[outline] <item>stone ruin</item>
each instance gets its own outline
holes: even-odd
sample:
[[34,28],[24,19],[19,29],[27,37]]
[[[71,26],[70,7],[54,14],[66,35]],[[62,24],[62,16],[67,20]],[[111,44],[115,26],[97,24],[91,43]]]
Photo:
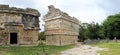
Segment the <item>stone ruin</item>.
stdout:
[[38,10],[33,9],[29,8],[24,9],[13,7],[9,7],[9,5],[0,5],[0,45],[13,45],[11,44],[18,45],[37,45],[38,43],[37,44],[38,40],[37,42],[38,38],[38,33],[40,28],[39,27],[39,20],[40,12],[39,14]]
[[59,46],[71,44],[75,44],[76,43],[78,38],[77,38],[79,34],[79,23],[78,19],[75,18],[68,15],[67,13],[63,12],[60,10],[56,8],[52,5],[50,5],[49,7],[48,5],[49,11],[48,12],[44,17],[45,24],[45,28],[46,42],[47,45],[55,45]]
[[[0,45],[38,45],[37,41],[38,39],[38,33],[40,29],[39,24],[39,20],[40,12],[39,14],[38,10],[33,9],[29,8],[24,9],[13,7],[9,7],[9,5],[0,5]],[[52,5],[47,7],[49,8],[49,12],[44,16],[45,26],[46,43],[48,45],[55,45],[59,46],[71,44],[75,44],[77,42],[77,38],[79,33],[79,21],[75,18],[70,16],[66,13],[56,8]]]

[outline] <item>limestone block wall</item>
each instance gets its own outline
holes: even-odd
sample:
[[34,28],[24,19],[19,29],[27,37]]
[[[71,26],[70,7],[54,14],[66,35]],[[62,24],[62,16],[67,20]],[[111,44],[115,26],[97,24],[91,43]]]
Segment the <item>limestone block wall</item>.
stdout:
[[54,35],[56,34],[52,35],[46,36],[46,41],[47,45],[55,45],[60,46],[72,44],[75,44],[77,40],[77,36],[65,35]]
[[18,45],[38,45],[38,32],[40,31],[36,30],[23,30],[24,27],[23,26],[19,26],[17,27],[19,31],[18,32]]
[[3,30],[0,30],[0,45],[7,45],[8,41],[8,37],[10,35]]
[[60,33],[60,29],[59,31],[60,27],[60,20],[59,22],[60,19],[55,20],[57,19],[53,20],[52,20],[48,22],[45,22],[45,31],[46,35],[53,34],[55,34]]
[[75,44],[77,41],[77,37],[79,33],[79,25],[75,23],[62,19],[54,19],[54,20],[46,22],[45,28],[46,40],[47,45],[58,45],[58,46],[62,45]]
[[64,19],[62,19],[61,21],[60,30],[61,28],[61,33],[65,33],[71,35],[79,35],[79,24],[74,22],[69,21]]

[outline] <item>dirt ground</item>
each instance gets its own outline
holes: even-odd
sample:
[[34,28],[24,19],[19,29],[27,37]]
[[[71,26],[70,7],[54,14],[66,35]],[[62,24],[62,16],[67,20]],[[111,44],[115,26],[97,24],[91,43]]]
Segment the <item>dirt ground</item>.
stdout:
[[0,55],[5,55],[6,51],[0,51]]
[[79,46],[78,46],[74,48],[64,51],[61,52],[61,55],[99,55],[101,54],[97,52],[99,51],[102,51],[103,49],[98,47],[94,47],[87,45],[81,45]]

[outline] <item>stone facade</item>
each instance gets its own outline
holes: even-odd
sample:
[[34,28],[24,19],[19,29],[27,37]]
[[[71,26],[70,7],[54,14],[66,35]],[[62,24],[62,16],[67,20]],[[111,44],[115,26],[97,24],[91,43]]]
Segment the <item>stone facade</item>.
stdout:
[[40,12],[39,14],[38,10],[33,9],[29,8],[24,9],[13,7],[9,7],[9,5],[0,5],[0,45],[13,45],[11,44],[20,45],[35,45],[39,44],[37,42],[38,38],[39,26],[39,20]]
[[46,42],[47,45],[55,45],[59,46],[71,44],[75,44],[77,42],[77,38],[79,33],[79,21],[75,18],[68,15],[67,13],[63,12],[60,10],[56,8],[55,9],[53,5],[49,5],[51,6],[48,6],[49,10],[48,12],[44,17],[45,24],[45,28]]

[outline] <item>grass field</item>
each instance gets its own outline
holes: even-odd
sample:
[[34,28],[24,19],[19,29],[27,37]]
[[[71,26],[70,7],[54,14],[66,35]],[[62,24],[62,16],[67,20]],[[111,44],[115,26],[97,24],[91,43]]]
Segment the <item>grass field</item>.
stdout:
[[108,43],[103,43],[93,44],[93,46],[98,46],[102,48],[108,48],[108,51],[100,51],[100,54],[103,55],[120,55],[120,43],[110,42]]
[[[43,46],[37,46],[31,47],[27,47],[15,46],[17,47],[13,46],[5,47],[0,46],[0,55],[43,55]],[[48,54],[46,55],[50,55],[54,53],[56,55],[58,55],[60,51],[61,51],[75,47],[72,45],[68,45],[66,46],[60,46],[62,47],[58,46],[44,46],[45,50],[45,52]]]

